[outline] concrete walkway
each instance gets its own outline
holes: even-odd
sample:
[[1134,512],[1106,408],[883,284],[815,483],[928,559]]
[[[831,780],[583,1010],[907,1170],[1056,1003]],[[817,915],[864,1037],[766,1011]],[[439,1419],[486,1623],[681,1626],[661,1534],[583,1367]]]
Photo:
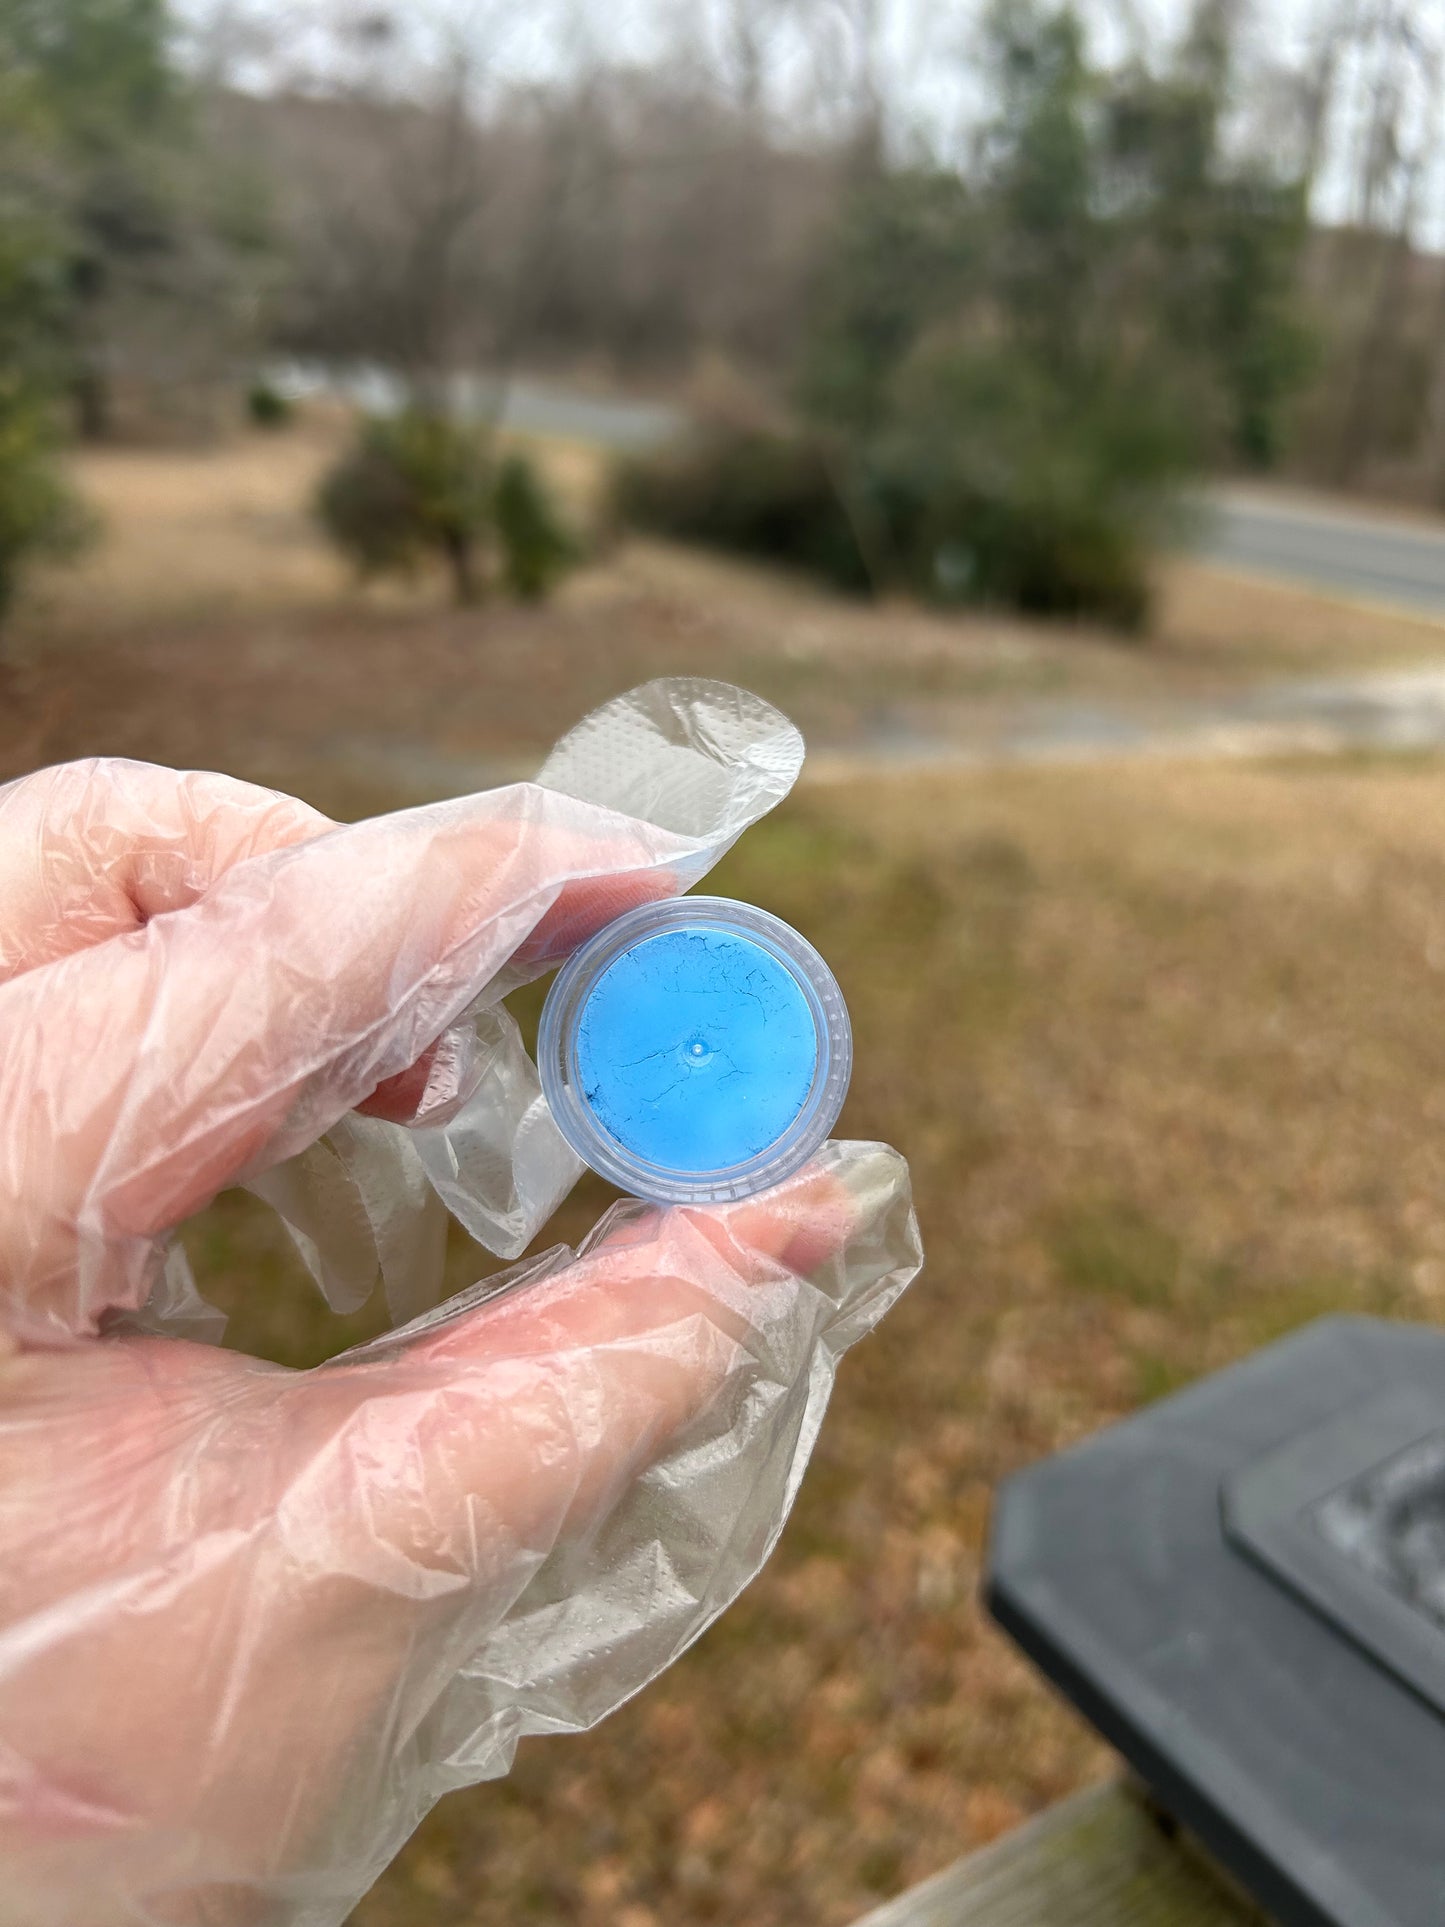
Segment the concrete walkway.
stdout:
[[845,748],[818,744],[807,765],[814,779],[839,776],[861,764],[902,769],[1038,764],[1165,756],[1251,756],[1352,751],[1425,752],[1445,750],[1445,666],[1370,676],[1268,684],[1225,697],[1106,701],[1039,697],[983,706],[942,738],[884,712],[867,720],[861,741]]
[[[875,710],[845,743],[811,737],[804,781],[831,784],[863,774],[1074,763],[1141,757],[1238,757],[1354,751],[1445,752],[1445,668],[1441,668],[1369,677],[1269,685],[1228,698],[1129,703],[1040,698],[979,703],[976,713],[958,713],[948,735],[928,733],[902,713]],[[372,781],[383,778],[417,799],[463,794],[531,777],[537,760],[442,754],[430,746],[368,735],[337,738],[327,748],[336,767]]]

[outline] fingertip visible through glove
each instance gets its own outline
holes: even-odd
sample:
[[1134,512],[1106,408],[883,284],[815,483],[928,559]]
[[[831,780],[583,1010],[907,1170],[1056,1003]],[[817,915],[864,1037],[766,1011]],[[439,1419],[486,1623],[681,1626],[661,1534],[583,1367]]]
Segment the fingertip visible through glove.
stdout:
[[24,1227],[6,1283],[10,1306],[67,1329],[92,1330],[103,1311],[137,1307],[154,1240],[229,1183],[301,1150],[358,1104],[414,1099],[407,1080],[422,1076],[422,1097],[439,1064],[433,1046],[538,926],[573,877],[627,876],[669,863],[673,839],[576,801],[525,787],[336,831],[237,865],[189,907],[96,946],[33,968],[0,985],[0,1034],[15,1041],[0,1068],[0,1220]]

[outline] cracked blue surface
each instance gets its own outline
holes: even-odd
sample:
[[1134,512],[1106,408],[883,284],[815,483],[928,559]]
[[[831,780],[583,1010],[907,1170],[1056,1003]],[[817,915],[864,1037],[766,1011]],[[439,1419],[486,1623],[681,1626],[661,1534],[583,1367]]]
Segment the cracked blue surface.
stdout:
[[817,1065],[818,1040],[812,1011],[800,986],[782,961],[744,935],[698,926],[645,938],[618,956],[599,978],[579,1014],[575,1057],[581,1095],[607,1133],[632,1154],[671,1171],[704,1173],[729,1168],[770,1148],[796,1119],[811,1089]]

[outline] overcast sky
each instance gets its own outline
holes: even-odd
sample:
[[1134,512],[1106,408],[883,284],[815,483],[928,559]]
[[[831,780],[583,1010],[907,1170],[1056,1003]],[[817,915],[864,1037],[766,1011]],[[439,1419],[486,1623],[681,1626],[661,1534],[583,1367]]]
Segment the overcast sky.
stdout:
[[[523,0],[503,7],[487,0],[375,0],[176,0],[178,13],[190,19],[224,16],[273,21],[293,54],[306,44],[321,45],[321,37],[308,35],[307,22],[333,22],[347,15],[388,13],[419,22],[428,17],[504,21],[505,64],[520,76],[554,74],[575,50],[578,33],[615,58],[647,58],[658,50],[670,27],[669,15],[693,25],[725,10],[726,0],[567,0]],[[980,10],[979,0],[879,0],[886,44],[904,93],[927,89],[930,77],[920,66],[963,37]],[[1079,0],[1101,52],[1110,53],[1127,45],[1132,28],[1157,43],[1176,33],[1188,15],[1191,0]],[[1252,0],[1253,34],[1265,53],[1286,57],[1300,50],[1307,22],[1318,15],[1325,0]],[[1421,13],[1438,9],[1445,0],[1421,0]]]
[[[703,34],[722,48],[729,0],[176,0],[180,11],[193,19],[224,14],[236,21],[269,20],[289,70],[309,63],[324,70],[336,58],[330,26],[343,17],[390,12],[405,22],[408,39],[426,34],[426,21],[467,21],[487,43],[487,67],[498,83],[556,78],[577,60],[644,61]],[[886,94],[898,122],[936,149],[948,150],[978,110],[979,96],[970,86],[967,45],[983,0],[876,0],[882,24],[881,57]],[[1262,82],[1272,69],[1297,68],[1316,42],[1332,0],[1248,0],[1245,70]],[[1100,55],[1114,57],[1139,44],[1158,50],[1178,34],[1189,16],[1191,0],[1078,0]],[[819,94],[818,49],[829,43],[827,3],[808,9],[806,27],[779,37],[772,95],[776,109],[803,120]],[[1317,210],[1327,219],[1350,212],[1345,183],[1354,132],[1347,122],[1335,129],[1336,164],[1321,179]],[[1428,241],[1445,245],[1445,180],[1434,178],[1420,210],[1419,232]],[[1445,43],[1445,0],[1416,0],[1415,23]]]

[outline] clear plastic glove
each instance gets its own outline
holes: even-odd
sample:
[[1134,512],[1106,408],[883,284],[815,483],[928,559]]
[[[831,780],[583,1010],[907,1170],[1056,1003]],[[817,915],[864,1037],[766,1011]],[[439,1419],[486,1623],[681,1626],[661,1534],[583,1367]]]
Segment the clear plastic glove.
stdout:
[[[780,1531],[820,1421],[837,1356],[902,1290],[919,1262],[903,1164],[884,1147],[832,1145],[811,1170],[767,1196],[720,1210],[615,1207],[579,1256],[557,1250],[320,1369],[298,1374],[138,1326],[186,1300],[165,1262],[167,1232],[226,1184],[265,1181],[355,1111],[422,1120],[434,1167],[516,1238],[543,1192],[467,1162],[491,1076],[508,1122],[494,1140],[527,1161],[548,1135],[529,1098],[519,1109],[512,1041],[475,1014],[625,906],[692,881],[730,837],[700,837],[654,784],[655,823],[530,784],[340,830],[296,802],[215,777],[97,763],[46,772],[0,790],[0,1921],[7,1927],[339,1922],[441,1792],[505,1770],[519,1736],[588,1726],[676,1657],[759,1568]],[[369,1168],[371,1258],[433,1212],[435,1191],[378,1179],[389,1151]],[[335,1268],[332,1224],[304,1176],[282,1190],[319,1275]],[[655,712],[691,729],[734,695],[713,686],[655,696]],[[710,743],[733,806],[750,779]]]

